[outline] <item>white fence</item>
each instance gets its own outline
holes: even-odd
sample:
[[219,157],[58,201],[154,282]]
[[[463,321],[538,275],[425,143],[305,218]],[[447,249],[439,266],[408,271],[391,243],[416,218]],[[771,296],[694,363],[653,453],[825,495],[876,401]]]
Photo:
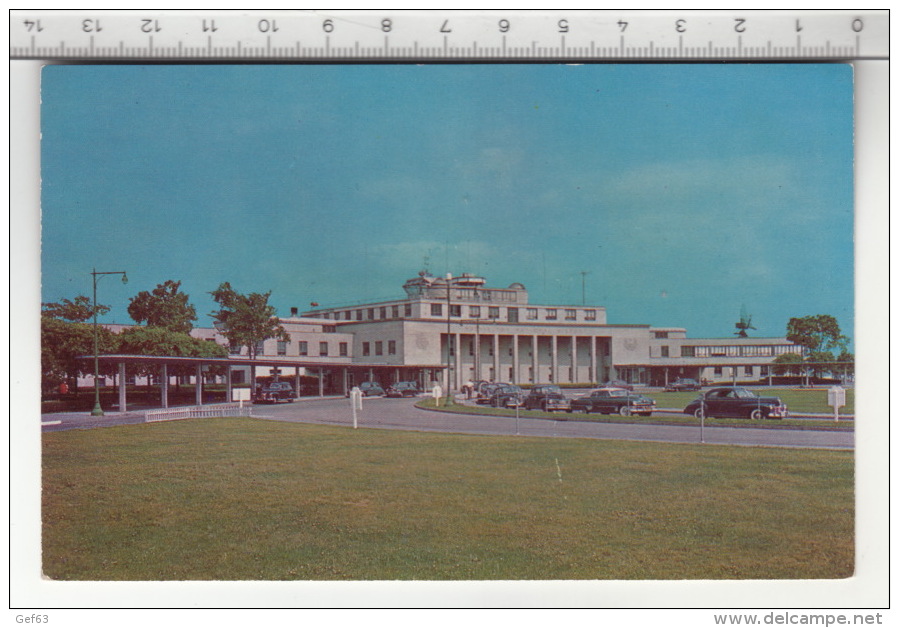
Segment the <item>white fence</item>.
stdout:
[[226,403],[224,404],[216,404],[173,408],[147,411],[145,415],[145,422],[152,422],[195,418],[241,416],[252,416],[252,406],[238,403]]

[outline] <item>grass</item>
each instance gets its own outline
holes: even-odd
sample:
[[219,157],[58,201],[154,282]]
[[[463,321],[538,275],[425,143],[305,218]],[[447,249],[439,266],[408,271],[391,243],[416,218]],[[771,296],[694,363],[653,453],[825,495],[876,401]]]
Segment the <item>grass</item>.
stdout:
[[679,445],[564,439],[488,437],[342,428],[223,418],[43,434],[43,566],[46,577],[63,580],[376,580],[845,578],[853,574],[853,458],[850,452]]

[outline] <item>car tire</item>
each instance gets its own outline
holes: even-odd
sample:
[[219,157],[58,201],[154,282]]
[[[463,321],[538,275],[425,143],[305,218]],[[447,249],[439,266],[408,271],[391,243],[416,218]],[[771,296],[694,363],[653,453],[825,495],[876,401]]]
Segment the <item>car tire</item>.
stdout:
[[749,417],[752,420],[764,420],[766,417],[765,413],[759,408],[758,408],[751,411]]
[[[702,419],[703,417],[703,411],[701,407],[700,407],[693,411],[693,416],[698,419]],[[710,418],[706,413],[705,418]]]
[[627,406],[621,406],[619,409],[619,415],[622,416],[631,416],[632,412],[630,408]]
[[588,406],[584,406],[581,411],[584,414],[588,414],[590,413],[590,409]]

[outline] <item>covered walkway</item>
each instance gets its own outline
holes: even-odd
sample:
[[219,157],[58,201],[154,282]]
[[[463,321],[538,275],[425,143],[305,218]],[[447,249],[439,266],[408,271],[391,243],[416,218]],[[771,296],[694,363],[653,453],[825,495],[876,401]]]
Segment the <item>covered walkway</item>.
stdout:
[[[150,366],[156,368],[160,391],[160,406],[168,409],[170,380],[177,366],[182,374],[185,368],[190,370],[194,383],[196,405],[203,405],[204,374],[215,373],[224,375],[227,401],[235,400],[235,388],[251,389],[253,383],[243,386],[236,386],[233,380],[234,367],[272,368],[278,370],[285,367],[294,369],[294,388],[298,396],[302,395],[301,370],[317,379],[317,397],[324,397],[330,394],[346,395],[353,386],[364,381],[378,381],[384,385],[397,381],[414,380],[424,385],[437,379],[442,366],[409,365],[397,366],[375,363],[340,363],[309,360],[229,357],[225,358],[215,358],[112,354],[97,356],[100,362],[107,365],[116,365],[118,369],[118,380],[119,412],[127,412],[127,375],[126,370],[129,365],[138,365],[149,371]],[[93,356],[81,356],[80,359],[93,360]]]

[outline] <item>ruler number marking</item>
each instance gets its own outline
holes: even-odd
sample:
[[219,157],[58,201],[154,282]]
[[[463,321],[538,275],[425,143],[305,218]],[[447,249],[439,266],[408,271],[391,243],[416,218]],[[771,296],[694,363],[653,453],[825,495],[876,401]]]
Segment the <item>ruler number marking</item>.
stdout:
[[855,18],[852,22],[851,27],[854,32],[858,33],[862,31],[864,27],[864,21],[860,18]]
[[569,33],[569,23],[567,19],[562,19],[558,21],[558,33]]
[[44,29],[42,25],[40,19],[36,20],[24,20],[24,25],[27,32],[42,32]]
[[623,33],[627,30],[628,22],[621,20],[620,19],[617,23],[620,29],[620,32]]
[[736,23],[735,22],[734,28],[735,32],[740,33],[744,33],[746,30],[746,18],[734,18]]
[[449,26],[449,20],[444,20],[443,24],[442,24],[439,32],[444,33],[450,33],[453,31],[452,30]]
[[277,21],[273,19],[271,20],[263,18],[264,19],[260,19],[257,25],[259,31],[264,33],[273,32],[278,32],[280,29],[278,25],[277,26]]
[[675,23],[675,28],[676,32],[681,33],[686,32],[686,19],[678,19]]
[[158,20],[148,19],[142,19],[140,28],[142,32],[147,33],[160,32],[161,30]]
[[510,28],[510,23],[508,19],[500,19],[498,23],[499,32],[504,33],[509,32]]
[[381,21],[381,30],[386,33],[391,32],[393,25],[391,18],[386,18]]

